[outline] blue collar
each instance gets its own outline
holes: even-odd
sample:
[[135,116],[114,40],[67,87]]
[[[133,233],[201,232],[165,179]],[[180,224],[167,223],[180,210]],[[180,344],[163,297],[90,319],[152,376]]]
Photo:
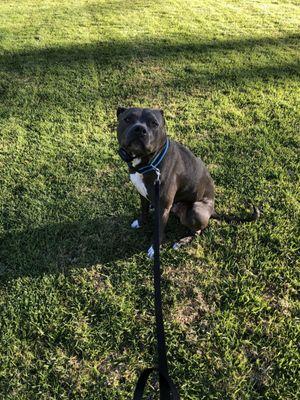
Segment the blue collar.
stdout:
[[157,171],[159,165],[164,158],[169,148],[170,144],[170,142],[168,138],[167,138],[166,142],[160,152],[154,156],[155,157],[151,159],[147,165],[139,168],[137,167],[133,167],[133,169],[137,172],[141,174],[145,174],[150,172],[153,171]]

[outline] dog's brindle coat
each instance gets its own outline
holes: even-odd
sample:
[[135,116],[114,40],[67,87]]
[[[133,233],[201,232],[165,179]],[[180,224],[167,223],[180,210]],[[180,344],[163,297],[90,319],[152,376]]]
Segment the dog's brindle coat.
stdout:
[[[181,218],[181,222],[195,232],[193,225],[197,227],[198,233],[207,227],[210,218],[219,218],[214,209],[214,186],[213,181],[203,161],[181,144],[170,139],[170,146],[159,167],[161,173],[160,200],[160,244],[163,240],[165,228],[172,207],[175,203],[174,210],[176,214],[176,203],[183,203],[185,208],[193,210],[192,218]],[[152,158],[163,148],[167,138],[165,119],[161,110],[145,108],[123,108],[119,107],[117,111],[118,122],[117,133],[120,146],[135,158],[132,162],[133,167],[141,167],[147,165]],[[141,213],[138,219],[132,223],[132,228],[137,228],[146,223],[148,217],[150,202],[154,205],[154,182],[157,174],[153,171],[144,175],[137,173],[133,168],[129,167],[130,176],[132,181],[140,193],[141,201]],[[190,236],[178,242],[177,247],[190,241],[192,237]],[[149,257],[153,256],[153,247],[151,246],[148,252]]]

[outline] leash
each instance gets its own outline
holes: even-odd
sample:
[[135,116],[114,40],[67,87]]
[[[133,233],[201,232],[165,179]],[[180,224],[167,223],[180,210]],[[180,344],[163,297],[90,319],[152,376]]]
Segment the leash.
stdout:
[[154,203],[155,211],[154,251],[154,263],[153,267],[154,277],[154,288],[155,310],[157,344],[158,362],[158,366],[144,369],[141,374],[137,382],[134,394],[133,400],[142,400],[143,394],[150,374],[155,371],[158,372],[159,382],[160,400],[179,400],[179,392],[169,376],[168,369],[167,356],[162,308],[161,287],[160,251],[160,242],[159,238],[160,230],[160,207],[159,203],[160,189],[160,172],[158,168],[154,167],[157,177],[154,183],[155,193],[155,199]]
[[154,279],[154,289],[155,311],[157,345],[158,361],[158,366],[144,369],[141,373],[135,388],[133,400],[142,400],[147,381],[151,373],[155,371],[158,373],[159,381],[160,400],[180,400],[178,391],[171,379],[168,372],[167,354],[165,340],[161,293],[161,281],[160,258],[160,206],[159,202],[160,194],[160,171],[158,167],[161,162],[164,158],[170,146],[170,142],[168,137],[164,145],[145,166],[137,168],[132,165],[134,157],[127,152],[125,148],[119,148],[118,152],[123,161],[127,163],[130,171],[137,172],[144,175],[150,172],[156,172],[156,177],[154,184],[154,194],[155,222],[154,241],[153,245],[154,249],[154,263],[153,267]]

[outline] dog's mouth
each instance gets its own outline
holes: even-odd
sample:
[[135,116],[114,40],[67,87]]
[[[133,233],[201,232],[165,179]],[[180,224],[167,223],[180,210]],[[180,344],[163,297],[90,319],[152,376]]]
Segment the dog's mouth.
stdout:
[[118,153],[123,161],[128,162],[126,163],[131,162],[132,162],[134,158],[134,156],[127,152],[125,148],[124,147],[120,147],[122,148],[119,148]]
[[126,146],[126,151],[132,155],[138,156],[142,156],[147,154],[147,150],[144,141],[139,138],[136,138],[130,142],[128,146]]
[[137,139],[136,139],[129,143],[130,144],[126,146],[122,146],[119,150],[118,152],[121,158],[126,162],[132,162],[135,158],[139,158],[147,156],[149,153],[146,148],[143,142]]
[[126,150],[126,152],[129,154],[134,158],[148,157],[154,154],[156,150],[153,150],[151,144],[150,146],[149,141],[142,138],[135,138],[135,139],[131,141],[128,145],[122,147]]
[[135,158],[139,158],[143,159],[152,157],[162,149],[155,148],[147,138],[140,137],[136,137],[128,143],[124,143],[122,147],[119,148],[119,154],[122,159],[126,162],[132,162]]

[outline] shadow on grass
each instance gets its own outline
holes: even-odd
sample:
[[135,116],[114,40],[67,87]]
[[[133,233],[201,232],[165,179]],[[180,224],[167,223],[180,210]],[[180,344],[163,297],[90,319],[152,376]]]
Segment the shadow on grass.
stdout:
[[174,43],[167,39],[160,39],[154,40],[145,38],[144,40],[120,41],[115,40],[66,46],[61,46],[46,48],[33,48],[20,52],[4,52],[0,57],[1,64],[8,69],[18,65],[20,62],[32,59],[37,62],[64,62],[68,64],[74,61],[88,61],[92,56],[99,63],[105,65],[111,65],[119,59],[130,61],[130,58],[143,58],[146,60],[150,58],[156,59],[177,57],[181,54],[191,53],[191,55],[213,52],[224,52],[234,50],[241,51],[250,50],[256,47],[299,45],[300,34],[292,34],[275,38],[267,37],[226,40],[213,40],[209,42],[202,42],[192,37],[186,38],[186,42]]
[[74,268],[89,267],[93,265],[106,263],[128,258],[137,253],[146,250],[151,240],[151,231],[147,228],[143,230],[143,234],[133,231],[129,226],[130,218],[124,214],[117,217],[101,217],[95,220],[49,225],[40,228],[30,229],[17,233],[8,233],[1,238],[0,247],[0,275],[2,281],[20,276],[35,276],[43,274],[67,273]]
[[[146,259],[146,251],[151,243],[154,222],[150,220],[148,225],[137,231],[130,228],[132,216],[126,215],[103,217],[94,220],[48,225],[40,228],[28,229],[21,232],[11,232],[4,235],[0,238],[0,282],[4,283],[9,279],[14,279],[21,276],[37,276],[45,274],[68,273],[72,270],[78,268],[88,268],[94,265],[110,263],[125,259],[142,252]],[[186,229],[178,223],[177,219],[172,214],[167,229],[167,247],[177,239],[187,234]]]
[[[152,38],[140,40],[122,41],[114,40],[110,41],[43,48],[32,48],[19,52],[4,52],[0,57],[0,66],[1,70],[9,72],[14,70],[25,74],[30,74],[30,70],[34,70],[36,66],[48,66],[60,64],[70,66],[74,63],[84,64],[93,60],[100,68],[110,67],[123,69],[132,61],[144,62],[163,59],[171,61],[183,57],[188,65],[189,58],[195,62],[195,57],[215,52],[225,55],[228,51],[244,52],[247,62],[249,58],[249,52],[254,49],[263,50],[267,47],[273,47],[298,46],[300,37],[298,33],[275,38],[267,37],[225,40],[214,40],[206,43],[193,37],[185,37],[186,42],[174,43],[167,39],[160,39],[156,40]],[[299,66],[296,61],[292,63],[283,62],[278,65],[253,65],[249,68],[233,68],[228,72],[219,74],[206,70],[202,72],[201,78],[225,80],[253,79],[257,76],[287,74],[291,75],[299,74]],[[171,84],[176,83],[171,80]]]

